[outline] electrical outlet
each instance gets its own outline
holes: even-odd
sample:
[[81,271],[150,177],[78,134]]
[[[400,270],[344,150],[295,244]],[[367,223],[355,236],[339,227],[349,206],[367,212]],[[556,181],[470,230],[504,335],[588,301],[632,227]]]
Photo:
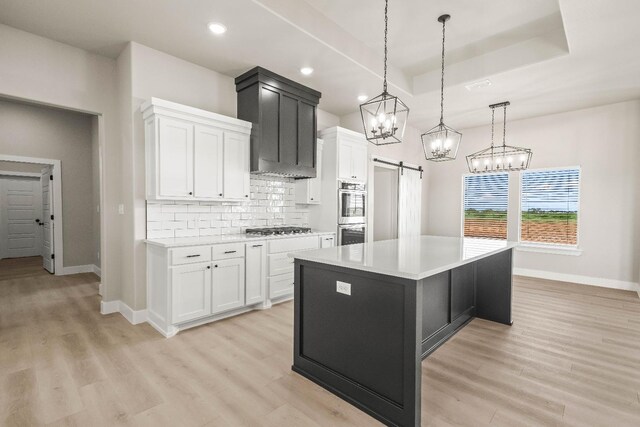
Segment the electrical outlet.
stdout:
[[351,284],[346,282],[336,281],[336,291],[339,293],[351,296]]
[[119,204],[118,207],[118,213],[121,215],[125,214],[124,213],[124,204]]

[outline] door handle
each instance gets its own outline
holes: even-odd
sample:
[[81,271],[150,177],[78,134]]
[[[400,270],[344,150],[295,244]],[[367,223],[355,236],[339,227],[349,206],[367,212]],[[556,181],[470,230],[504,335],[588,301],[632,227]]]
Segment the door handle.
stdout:
[[40,220],[39,219],[35,219],[36,224],[37,223],[40,223]]

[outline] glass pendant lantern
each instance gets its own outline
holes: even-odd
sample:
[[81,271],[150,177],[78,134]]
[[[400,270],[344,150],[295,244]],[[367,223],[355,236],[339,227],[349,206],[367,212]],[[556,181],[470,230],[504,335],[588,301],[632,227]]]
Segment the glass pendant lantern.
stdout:
[[[525,170],[529,167],[532,156],[532,150],[527,148],[518,147],[506,145],[506,111],[511,102],[506,101],[501,103],[493,104],[489,106],[492,111],[491,134],[491,147],[481,150],[466,157],[469,171],[472,173],[486,173]],[[494,133],[495,109],[502,107],[504,112],[503,127],[503,141],[502,146],[494,147]]]
[[453,160],[456,158],[462,135],[461,133],[444,124],[444,81],[445,47],[445,24],[450,19],[450,15],[444,15],[438,17],[438,22],[442,23],[442,27],[441,86],[441,112],[439,124],[421,135],[422,144],[426,160],[437,162]]
[[381,94],[360,105],[361,116],[365,135],[367,140],[376,145],[386,145],[390,144],[401,143],[404,134],[406,123],[408,117],[409,109],[398,97],[387,92],[387,45],[388,23],[388,0],[385,1],[384,58],[384,68],[383,91]]

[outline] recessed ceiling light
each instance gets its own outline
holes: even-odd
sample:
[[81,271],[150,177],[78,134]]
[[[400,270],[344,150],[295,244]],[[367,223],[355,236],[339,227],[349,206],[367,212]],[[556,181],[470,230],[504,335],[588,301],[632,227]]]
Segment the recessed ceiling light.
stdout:
[[223,34],[227,31],[227,27],[224,25],[220,23],[216,22],[208,23],[208,27],[211,32],[217,35],[219,35]]
[[313,68],[309,67],[302,67],[300,70],[300,72],[304,75],[311,75],[313,72],[314,71]]
[[483,80],[482,80],[470,83],[465,85],[465,88],[469,91],[471,91],[487,87],[492,85],[491,81],[487,79]]
[[364,95],[360,95],[357,97],[358,101],[362,102],[367,100],[368,98],[368,96],[363,94]]

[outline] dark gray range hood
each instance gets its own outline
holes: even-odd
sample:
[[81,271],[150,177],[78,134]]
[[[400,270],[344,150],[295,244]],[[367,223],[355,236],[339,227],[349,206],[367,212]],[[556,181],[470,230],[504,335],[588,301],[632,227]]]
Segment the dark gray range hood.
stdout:
[[251,138],[251,173],[265,174],[299,178],[316,178],[316,136],[317,126],[316,111],[321,93],[260,67],[256,67],[235,79],[237,95],[237,118],[253,123]]

